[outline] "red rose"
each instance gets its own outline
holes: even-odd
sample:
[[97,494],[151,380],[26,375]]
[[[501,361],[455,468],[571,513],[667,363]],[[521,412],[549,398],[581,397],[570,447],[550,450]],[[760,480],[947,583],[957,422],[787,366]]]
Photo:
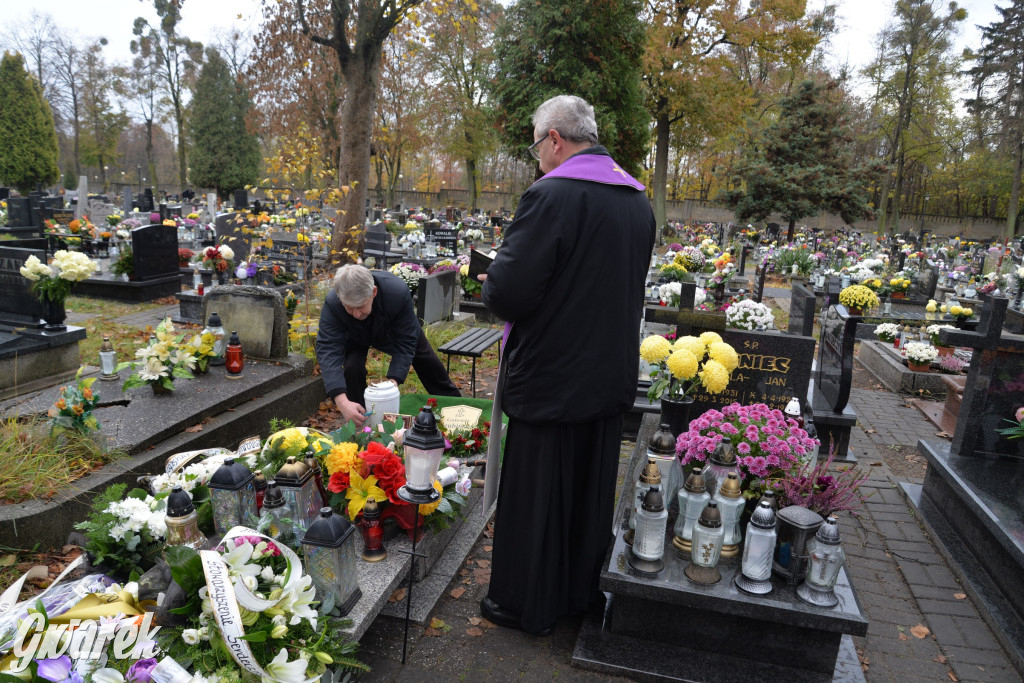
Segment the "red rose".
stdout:
[[382,457],[380,461],[374,468],[374,473],[377,477],[379,486],[388,493],[389,499],[393,502],[398,502],[396,494],[397,490],[406,483],[404,465],[396,455],[389,454]]
[[394,455],[394,453],[378,442],[370,442],[366,450],[358,454],[368,466],[373,467],[379,463],[385,455]]
[[480,429],[476,428],[474,428],[471,433],[471,435],[474,440],[478,440],[482,437],[482,433]]
[[329,482],[327,487],[329,491],[336,493],[340,493],[349,487],[350,481],[350,476],[349,472],[336,472],[330,476]]
[[428,398],[427,403],[427,405],[431,407],[433,409],[437,407],[437,400],[434,398]]

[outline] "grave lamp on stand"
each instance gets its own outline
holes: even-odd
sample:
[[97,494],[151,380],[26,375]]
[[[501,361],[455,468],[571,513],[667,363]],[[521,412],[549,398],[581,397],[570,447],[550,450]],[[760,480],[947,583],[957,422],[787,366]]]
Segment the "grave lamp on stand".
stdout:
[[741,566],[741,572],[736,574],[734,581],[737,588],[744,592],[757,595],[763,595],[771,592],[772,586],[770,580],[772,568],[772,558],[776,543],[776,513],[769,501],[762,499],[752,515],[747,527]]
[[220,318],[217,312],[213,312],[209,317],[207,325],[202,334],[210,333],[214,337],[213,355],[208,362],[212,366],[219,365],[225,364],[225,331]]
[[119,379],[116,367],[116,353],[108,337],[104,336],[102,345],[99,351],[100,365],[102,373],[100,377],[101,381],[115,381]]
[[840,535],[836,518],[831,515],[818,529],[814,537],[807,544],[809,563],[806,579],[797,589],[797,596],[806,603],[822,607],[834,607],[838,602],[834,589],[841,568],[845,562],[845,553],[840,544]]
[[319,510],[324,506],[319,492],[316,487],[313,470],[302,461],[297,460],[294,456],[289,456],[284,464],[275,475],[275,479],[285,499],[290,506],[294,516],[294,522],[300,533],[306,531],[313,522],[317,520]]
[[630,567],[641,574],[655,575],[664,569],[663,558],[667,515],[659,485],[654,483],[644,497],[642,505],[637,514],[635,536],[631,554],[627,561]]
[[255,490],[253,485],[254,475],[245,465],[233,458],[226,458],[223,464],[215,471],[208,484],[210,491],[214,523],[217,533],[222,535],[235,526],[249,523],[249,519],[255,515]]
[[166,546],[183,546],[198,550],[210,548],[208,540],[198,527],[198,516],[189,493],[185,492],[180,486],[175,486],[168,496],[166,503]]
[[691,549],[691,542],[694,528],[701,513],[710,498],[710,494],[706,490],[704,479],[701,468],[696,468],[691,472],[682,489],[678,492],[677,497],[679,511],[674,528],[675,536],[672,544],[683,553],[689,553]]
[[340,515],[335,515],[330,507],[323,507],[318,516],[310,525],[301,541],[305,557],[305,567],[313,582],[323,610],[328,611],[332,607],[337,607],[342,616],[347,615],[362,595],[357,582],[357,574],[354,526]]
[[693,531],[691,561],[684,571],[685,575],[695,583],[708,585],[716,583],[721,580],[721,574],[716,567],[720,558],[724,533],[720,512],[715,501],[711,499],[704,508]]
[[660,487],[662,480],[661,472],[656,462],[651,458],[641,472],[634,488],[634,496],[633,503],[630,509],[629,524],[630,530],[624,535],[625,543],[632,544],[634,539],[638,513],[649,490],[656,485]]

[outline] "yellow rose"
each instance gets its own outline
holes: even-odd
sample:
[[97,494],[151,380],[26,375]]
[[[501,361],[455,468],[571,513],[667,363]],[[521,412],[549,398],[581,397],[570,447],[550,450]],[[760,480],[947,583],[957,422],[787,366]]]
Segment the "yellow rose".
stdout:
[[685,349],[677,349],[671,353],[668,359],[667,364],[668,369],[676,379],[685,380],[691,379],[696,375],[698,367],[698,360],[691,352]]
[[659,363],[665,360],[669,355],[671,351],[671,345],[667,339],[660,335],[651,335],[643,340],[640,347],[640,355],[647,363]]

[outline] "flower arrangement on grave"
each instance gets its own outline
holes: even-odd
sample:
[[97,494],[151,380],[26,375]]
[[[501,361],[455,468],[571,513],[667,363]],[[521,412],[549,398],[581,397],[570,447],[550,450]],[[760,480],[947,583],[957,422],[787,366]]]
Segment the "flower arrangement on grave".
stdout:
[[191,343],[183,343],[184,334],[177,334],[169,316],[159,324],[154,332],[156,339],[148,345],[137,350],[135,355],[138,360],[122,362],[118,366],[118,371],[127,368],[132,368],[133,372],[122,385],[122,391],[149,384],[156,391],[174,391],[174,378],[192,379],[194,377],[191,371],[196,368],[197,361]]
[[134,274],[134,258],[133,251],[130,244],[126,244],[120,252],[116,261],[110,265],[110,272],[115,275],[125,275],[131,278]]
[[819,444],[817,440],[809,437],[793,418],[787,418],[780,410],[771,408],[765,404],[744,405],[733,403],[720,410],[710,409],[690,423],[689,429],[677,438],[676,453],[681,465],[685,467],[706,462],[721,444],[729,444],[735,451],[742,481],[752,478],[768,479],[779,478],[812,453]]
[[640,348],[640,355],[647,363],[657,366],[650,373],[652,384],[648,392],[649,401],[653,403],[665,396],[675,399],[680,399],[695,392],[701,386],[710,394],[720,394],[728,385],[731,374],[739,365],[738,355],[733,347],[723,341],[717,333],[705,332],[698,337],[686,336],[677,339],[672,344],[661,335],[653,335],[644,339]]
[[894,323],[883,323],[876,326],[874,330],[874,333],[881,341],[890,343],[894,342],[900,333],[900,329],[898,325]]
[[956,329],[954,326],[946,324],[935,324],[927,327],[925,331],[929,335],[931,343],[938,348],[949,348],[949,345],[942,343],[940,339],[940,333],[942,329]]
[[985,283],[977,290],[981,293],[988,294],[1006,287],[1006,277],[994,271],[984,275]]
[[928,342],[909,342],[904,347],[903,351],[909,363],[916,365],[928,365],[938,357],[938,350]]
[[232,249],[226,245],[210,246],[203,250],[201,258],[201,264],[203,268],[221,273],[226,273],[231,270],[234,253]]
[[662,304],[672,307],[678,307],[680,302],[681,292],[681,284],[678,282],[669,282],[659,287],[659,297]]
[[750,299],[743,299],[735,303],[731,304],[725,309],[726,317],[726,325],[731,328],[749,330],[769,330],[774,328],[774,315],[768,306]]
[[274,285],[277,286],[294,282],[297,280],[297,275],[289,271],[280,264],[272,264],[269,269],[272,276]]
[[963,307],[959,305],[953,305],[948,308],[949,314],[959,321],[965,321],[970,319],[973,315],[973,309],[969,307]]
[[[835,454],[833,449],[826,459],[803,462],[799,462],[784,476],[774,481],[765,482],[775,492],[780,508],[795,505],[805,507],[825,518],[839,512],[848,512],[857,516],[857,510],[866,499],[859,489],[869,476],[867,471],[859,471],[851,465],[831,470]],[[755,494],[761,495],[764,489]]]
[[[76,524],[75,528],[84,532],[87,539],[84,549],[95,566],[102,563],[126,575],[134,571],[142,573],[152,567],[164,546],[166,533],[165,494],[157,498],[138,488],[128,492],[126,484],[116,484],[109,487],[93,501],[91,512],[86,520]],[[194,504],[198,507],[195,497],[208,496],[208,491],[193,491]]]
[[250,458],[246,464],[252,469],[260,467],[269,480],[284,465],[288,457],[295,457],[300,460],[304,459],[307,451],[311,450],[318,453],[331,446],[330,438],[325,434],[317,430],[305,427],[291,427],[272,434],[265,442],[257,458]]
[[926,305],[925,309],[927,313],[932,314],[936,313],[938,309],[938,303],[935,299],[930,299]]
[[[424,234],[417,224],[413,223],[413,228],[399,238],[399,246],[407,246],[413,244],[421,244],[425,243],[426,239]],[[409,224],[407,223],[406,228],[409,229]]]
[[712,238],[706,238],[700,243],[699,247],[700,251],[707,257],[716,257],[720,252],[718,245]]
[[1004,419],[1002,420],[1009,423],[1013,426],[994,430],[999,434],[1010,440],[1018,439],[1024,437],[1024,407],[1020,407],[1015,411],[1014,420]]
[[682,254],[676,254],[672,262],[660,266],[659,271],[662,277],[670,282],[688,281],[692,279],[691,275],[683,264],[683,260],[680,258]]
[[298,304],[298,298],[293,291],[289,290],[284,297],[284,302],[287,316],[290,321],[295,312]]
[[[463,263],[459,266],[460,282],[464,295],[468,297],[478,297],[482,292],[483,283],[469,275],[469,263]],[[460,255],[456,261],[462,261],[464,255]]]
[[114,234],[110,231],[103,231],[99,232],[99,239],[106,241],[110,240]]
[[96,271],[96,264],[82,253],[60,250],[54,253],[52,265],[43,264],[35,255],[30,255],[20,270],[22,276],[31,281],[31,291],[41,301],[62,304],[69,295],[74,284],[88,279]]
[[852,285],[841,290],[839,297],[840,303],[848,308],[866,311],[879,306],[879,300],[875,292],[863,285]]
[[894,277],[889,280],[888,285],[889,291],[894,294],[905,294],[909,289],[911,285],[911,280],[904,277]]
[[1018,288],[1024,287],[1024,266],[1020,266],[1015,269],[1014,274],[1016,284]]
[[189,340],[188,344],[191,353],[195,359],[196,369],[200,374],[206,373],[208,371],[210,359],[214,357],[214,350],[215,340],[214,336],[211,332],[205,331],[197,333]]
[[706,262],[706,258],[704,252],[697,247],[691,246],[686,246],[675,250],[676,254],[674,258],[675,262],[686,270],[694,272],[698,272],[703,269]]
[[425,268],[419,264],[407,262],[400,262],[390,267],[389,272],[396,275],[402,279],[409,288],[412,294],[416,293],[418,286],[419,280],[426,276],[427,272]]
[[429,267],[428,273],[432,274],[436,272],[459,271],[461,265],[452,259],[442,259]]
[[713,288],[716,287],[725,287],[734,275],[735,267],[731,257],[727,254],[723,254],[713,262],[714,266],[714,271],[708,281],[708,286]]
[[193,251],[189,249],[185,248],[178,248],[178,257],[179,267],[188,267],[189,263],[191,262],[195,255]]
[[118,213],[114,213],[106,216],[107,223],[109,227],[116,227],[123,220],[123,216]]
[[960,374],[967,365],[966,361],[962,360],[954,355],[940,355],[939,360],[939,367],[942,372],[949,374]]
[[465,239],[472,241],[480,241],[484,239],[484,234],[482,230],[474,228],[470,228],[465,231]]
[[185,217],[188,219],[196,221],[200,218],[200,215],[196,212],[191,212]]
[[81,378],[83,368],[80,368],[75,377],[77,383],[61,387],[59,391],[59,397],[47,412],[52,430],[63,429],[76,431],[83,434],[100,429],[100,425],[93,412],[99,400],[99,395],[93,392],[92,386],[97,377]]

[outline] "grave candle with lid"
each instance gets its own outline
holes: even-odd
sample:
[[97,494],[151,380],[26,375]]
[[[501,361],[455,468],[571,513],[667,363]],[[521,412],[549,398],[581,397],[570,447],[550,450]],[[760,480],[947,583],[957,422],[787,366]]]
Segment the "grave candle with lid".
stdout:
[[310,524],[317,519],[322,503],[319,492],[316,487],[313,470],[302,461],[297,460],[294,456],[289,456],[284,464],[275,475],[275,479],[285,499],[290,506],[294,516],[294,522],[300,534],[308,529]]
[[215,471],[208,484],[210,491],[214,522],[217,533],[222,535],[235,526],[249,523],[250,517],[255,517],[255,490],[253,485],[254,475],[245,465],[233,458],[227,458],[221,466]]

